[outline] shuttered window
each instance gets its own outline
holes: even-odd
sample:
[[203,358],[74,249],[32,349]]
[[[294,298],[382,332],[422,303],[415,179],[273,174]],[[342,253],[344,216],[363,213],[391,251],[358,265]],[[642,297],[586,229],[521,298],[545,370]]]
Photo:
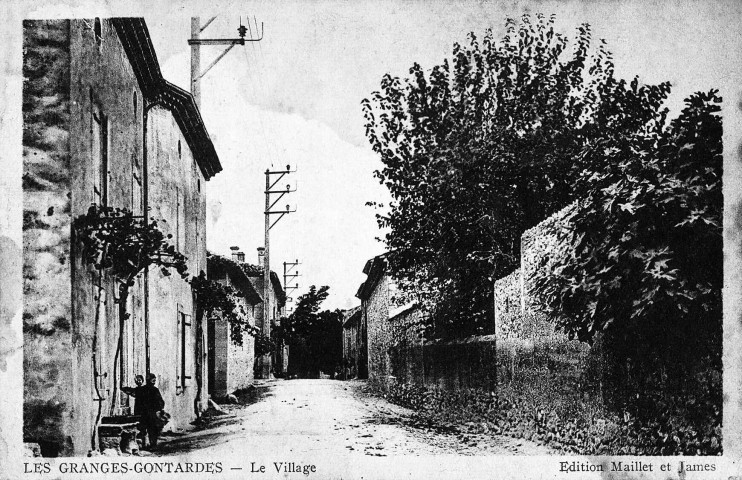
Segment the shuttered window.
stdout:
[[191,328],[192,324],[191,315],[183,312],[179,306],[178,315],[178,326],[177,330],[178,348],[177,384],[182,390],[191,384],[194,352],[193,351],[193,336]]

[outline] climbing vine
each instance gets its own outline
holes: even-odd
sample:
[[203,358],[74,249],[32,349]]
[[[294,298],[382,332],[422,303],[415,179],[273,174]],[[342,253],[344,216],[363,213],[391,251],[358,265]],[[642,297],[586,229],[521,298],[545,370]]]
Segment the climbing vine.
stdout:
[[[173,236],[164,234],[159,228],[154,217],[149,221],[143,216],[136,216],[128,209],[92,204],[86,213],[77,217],[74,222],[74,231],[77,239],[82,243],[82,259],[99,271],[107,270],[118,282],[118,300],[119,336],[114,361],[114,381],[113,398],[116,398],[120,374],[118,358],[121,354],[125,321],[130,317],[126,310],[130,287],[134,285],[136,276],[153,265],[159,266],[163,275],[167,276],[171,275],[170,269],[175,269],[184,280],[188,278],[186,257],[176,250],[169,241]],[[97,334],[94,339],[93,357],[94,369],[97,369],[95,358],[97,340]],[[96,310],[96,333],[99,319],[99,306]],[[112,401],[109,414],[113,414],[116,403]],[[96,377],[101,373],[95,370]]]
[[159,266],[162,274],[166,276],[171,275],[170,268],[175,269],[184,280],[188,278],[186,258],[170,242],[172,234],[165,234],[159,229],[157,220],[153,218],[149,222],[144,216],[136,216],[130,211],[124,208],[109,207],[92,204],[87,213],[78,217],[75,221],[75,231],[83,246],[83,258],[98,270],[108,269],[111,274],[127,286],[132,286],[135,277],[141,272],[153,265]]
[[246,332],[256,339],[256,354],[263,335],[259,328],[252,325],[246,320],[247,316],[243,306],[239,305],[235,302],[236,293],[234,289],[217,281],[206,278],[206,274],[202,271],[197,277],[193,277],[190,282],[193,292],[197,299],[199,317],[212,318],[216,316],[228,322],[230,326],[230,339],[236,345],[241,346],[243,342],[242,332]]

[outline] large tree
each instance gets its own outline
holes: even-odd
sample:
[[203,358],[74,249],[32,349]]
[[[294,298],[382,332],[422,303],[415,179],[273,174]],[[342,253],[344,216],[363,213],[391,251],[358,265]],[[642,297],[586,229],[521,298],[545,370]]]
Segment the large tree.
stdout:
[[368,139],[385,166],[375,174],[391,193],[392,202],[376,216],[380,227],[388,232],[385,237],[390,268],[399,283],[402,298],[417,300],[429,315],[428,336],[448,337],[482,333],[492,328],[492,280],[510,272],[518,265],[521,232],[576,199],[572,186],[583,170],[599,168],[607,159],[581,153],[605,140],[661,130],[666,112],[661,107],[670,89],[668,83],[641,87],[636,79],[629,84],[615,77],[611,56],[602,42],[593,46],[589,25],[581,25],[572,46],[566,37],[554,30],[554,20],[537,16],[535,22],[527,15],[519,22],[507,20],[505,36],[498,42],[488,30],[481,42],[471,33],[466,45],[454,44],[451,63],[447,60],[426,73],[420,65],[413,64],[406,79],[384,75],[380,89],[362,102]]
[[288,344],[290,348],[289,363],[289,374],[303,377],[316,378],[322,372],[329,374],[333,373],[342,359],[342,321],[343,315],[340,310],[320,310],[321,305],[329,294],[329,286],[323,286],[318,289],[313,284],[306,294],[299,296],[295,310],[281,325],[276,331],[276,337],[280,342]]
[[721,337],[723,265],[722,208],[722,120],[719,115],[721,99],[714,90],[708,93],[697,93],[688,98],[680,115],[661,131],[653,134],[604,141],[599,147],[585,151],[584,155],[606,158],[606,168],[585,172],[574,184],[582,198],[572,206],[565,220],[554,233],[560,239],[534,278],[535,294],[560,328],[580,340],[591,341],[602,331],[610,332],[624,351],[624,357],[642,359],[639,364],[647,366],[656,359],[680,375],[698,363],[698,355],[706,356],[717,370],[721,368]]

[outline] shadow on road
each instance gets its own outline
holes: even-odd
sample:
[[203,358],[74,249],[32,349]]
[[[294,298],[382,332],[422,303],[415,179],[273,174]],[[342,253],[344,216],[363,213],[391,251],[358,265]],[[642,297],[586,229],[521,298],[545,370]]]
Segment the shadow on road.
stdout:
[[163,433],[158,448],[150,453],[157,456],[184,454],[194,450],[223,443],[229,440],[232,435],[240,431],[233,431],[223,428],[242,423],[241,411],[246,407],[273,395],[270,391],[270,386],[264,385],[238,390],[233,394],[238,402],[227,404],[219,404],[222,412],[212,409],[208,410],[192,423],[193,427],[185,432],[171,432]]

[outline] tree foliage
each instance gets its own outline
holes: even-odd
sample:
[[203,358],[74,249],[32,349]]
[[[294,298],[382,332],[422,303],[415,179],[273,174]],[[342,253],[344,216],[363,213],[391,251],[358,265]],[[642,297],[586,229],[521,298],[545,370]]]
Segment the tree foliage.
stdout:
[[127,209],[92,204],[86,214],[77,217],[75,221],[75,230],[77,237],[83,244],[83,257],[98,270],[108,269],[113,276],[130,286],[137,275],[152,265],[159,266],[162,274],[166,276],[170,275],[170,269],[174,268],[184,280],[188,278],[186,257],[177,251],[169,241],[173,235],[165,235],[159,228],[154,217],[149,223],[145,217],[135,216]]
[[[695,94],[685,100],[685,107],[666,129],[656,134],[604,142],[584,154],[605,158],[606,167],[598,171],[586,171],[576,180],[575,189],[583,198],[574,205],[558,233],[560,240],[543,268],[537,271],[534,292],[563,330],[580,340],[591,341],[599,331],[612,329],[634,339],[651,338],[653,343],[681,340],[685,346],[692,338],[705,352],[711,344],[720,346],[723,269],[722,207],[722,120],[719,115],[721,99],[715,91]],[[718,365],[721,348],[715,349]]]
[[[119,280],[118,288],[119,292],[118,304],[119,332],[117,346],[113,361],[114,369],[114,385],[113,396],[116,396],[119,385],[119,360],[123,347],[123,336],[125,322],[130,316],[127,310],[129,288],[135,284],[135,277],[152,266],[159,266],[162,274],[166,276],[171,275],[170,268],[175,269],[185,281],[188,277],[186,257],[177,251],[169,242],[173,235],[166,235],[158,228],[156,219],[152,218],[149,223],[145,217],[135,215],[128,209],[92,204],[86,213],[75,218],[74,225],[74,234],[81,243],[83,260],[99,271],[107,270],[114,278]],[[96,332],[101,310],[97,306],[95,317]],[[93,350],[95,353],[98,339],[96,333],[93,340]],[[116,402],[111,402],[109,414],[113,414]],[[95,374],[98,374],[95,360],[93,366]],[[103,277],[99,277],[99,289]]]
[[[198,311],[197,318],[215,318],[221,321],[227,321],[230,327],[230,338],[233,344],[243,346],[243,333],[245,332],[254,337],[256,340],[256,351],[269,349],[260,354],[268,353],[271,345],[265,345],[264,335],[259,328],[249,323],[244,307],[235,301],[237,293],[233,288],[218,281],[207,278],[203,270],[197,277],[193,277],[190,282],[196,301]],[[257,347],[260,342],[260,348]]]
[[340,310],[320,310],[321,305],[329,294],[329,286],[323,286],[318,289],[313,284],[307,293],[298,297],[298,301],[294,312],[282,322],[281,329],[275,332],[290,346],[289,373],[305,377],[317,377],[321,371],[327,373],[333,373],[342,359],[342,321],[343,315]]
[[380,227],[385,230],[390,268],[400,287],[403,300],[417,299],[435,328],[427,330],[428,336],[448,337],[482,333],[492,327],[491,281],[512,271],[519,261],[521,232],[576,199],[573,184],[585,169],[600,169],[605,159],[581,153],[605,140],[655,132],[662,128],[666,112],[661,106],[670,89],[669,84],[645,85],[616,78],[611,55],[602,41],[594,46],[589,25],[580,25],[573,43],[554,29],[554,18],[524,16],[521,21],[507,20],[503,39],[497,41],[489,29],[481,41],[472,33],[466,45],[454,44],[452,58],[426,72],[415,62],[406,79],[384,75],[380,89],[362,102],[368,139],[385,166],[375,174],[391,193],[392,203],[376,215]]

